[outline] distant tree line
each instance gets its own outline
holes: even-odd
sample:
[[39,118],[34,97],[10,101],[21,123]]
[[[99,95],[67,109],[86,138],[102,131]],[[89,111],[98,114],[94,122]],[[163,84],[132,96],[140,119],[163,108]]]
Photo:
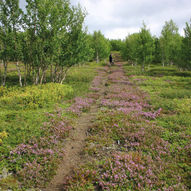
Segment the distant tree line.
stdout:
[[[72,6],[69,0],[26,0],[25,13],[19,6],[19,0],[0,0],[0,7],[0,71],[1,85],[6,86],[7,70],[9,62],[14,62],[17,69],[20,87],[27,84],[27,79],[32,79],[33,84],[41,84],[46,82],[46,76],[49,75],[52,82],[63,83],[64,80],[68,71],[72,66],[96,59],[98,61],[104,58],[109,54],[110,48],[109,41],[102,35],[100,31],[95,31],[93,35],[87,34],[87,30],[83,23],[87,13],[79,6]],[[24,74],[21,70],[21,66],[20,62],[24,64]]]
[[160,37],[152,36],[149,30],[144,23],[140,31],[140,32],[128,35],[125,40],[110,40],[112,50],[120,50],[122,55],[123,59],[127,60],[133,65],[141,65],[143,70],[146,65],[153,63],[160,63],[164,66],[171,65],[177,65],[180,69],[187,70],[191,70],[191,19],[189,24],[187,21],[184,30],[184,37],[179,34],[177,25],[171,20],[167,22],[166,21],[162,29]]

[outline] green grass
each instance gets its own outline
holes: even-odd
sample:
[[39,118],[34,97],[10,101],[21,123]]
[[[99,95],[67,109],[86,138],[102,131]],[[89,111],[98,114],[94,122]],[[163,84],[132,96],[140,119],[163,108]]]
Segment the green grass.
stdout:
[[[179,153],[174,155],[177,157],[177,164],[185,173],[185,179],[187,180],[187,184],[190,189],[191,185],[189,182],[189,173],[191,169],[190,164],[189,154],[184,151],[186,147],[190,144],[191,138],[191,72],[181,72],[175,67],[166,67],[152,66],[152,68],[148,69],[143,73],[140,73],[140,68],[126,65],[125,68],[127,75],[129,75],[132,81],[136,83],[141,89],[146,92],[150,98],[150,102],[155,109],[162,108],[162,114],[157,120],[158,125],[164,128],[164,133],[163,131],[162,137],[164,140],[169,142],[174,153]],[[177,149],[180,148],[180,151]],[[132,77],[132,73],[134,74]]]
[[[67,186],[68,190],[101,190],[174,190],[178,191],[185,190],[190,190],[191,186],[190,181],[190,174],[191,170],[190,163],[190,158],[191,118],[191,97],[189,85],[191,81],[191,77],[182,77],[173,73],[178,69],[173,67],[159,69],[159,66],[152,66],[153,70],[156,71],[157,75],[150,75],[147,69],[143,74],[139,67],[133,67],[126,64],[124,67],[128,76],[133,83],[126,85],[118,83],[113,86],[113,88],[121,88],[118,93],[122,93],[119,100],[123,100],[124,93],[128,93],[131,99],[127,99],[129,103],[135,102],[138,104],[146,100],[151,104],[147,111],[157,111],[161,108],[160,113],[156,118],[148,119],[139,114],[139,109],[135,110],[131,113],[125,113],[117,111],[115,106],[114,108],[108,107],[101,107],[97,114],[97,118],[87,131],[89,135],[86,140],[86,144],[84,149],[84,153],[87,159],[84,164],[76,169],[74,175],[68,178]],[[136,96],[143,95],[143,100],[137,101]],[[108,87],[107,97],[110,97],[110,87]],[[147,183],[147,179],[151,179],[150,183]],[[131,158],[131,163],[127,160]],[[147,172],[152,170],[152,174]],[[139,169],[140,165],[144,168]],[[113,84],[106,82],[111,86]],[[136,83],[137,87],[132,84]],[[113,102],[111,97],[110,103]],[[138,89],[141,89],[140,93]],[[153,187],[149,187],[151,184]]]
[[[0,132],[4,130],[9,132],[9,136],[6,142],[12,142],[12,145],[17,144],[22,141],[22,136],[25,141],[27,135],[28,137],[35,134],[35,129],[38,129],[41,124],[46,120],[44,113],[53,111],[56,105],[63,107],[67,107],[68,105],[67,101],[77,96],[82,96],[86,94],[89,90],[89,86],[95,75],[96,74],[95,69],[98,66],[94,63],[90,63],[81,67],[76,67],[72,68],[67,77],[63,85],[57,84],[50,84],[53,88],[51,90],[49,85],[37,86],[29,86],[21,88],[19,87],[12,87],[6,88],[0,87],[0,103],[1,101],[0,110]],[[65,86],[70,88],[72,90],[68,94],[64,94],[67,89],[68,88],[64,89]],[[19,139],[11,139],[14,137],[19,137]],[[33,97],[31,92],[35,92]],[[54,95],[52,92],[54,88]],[[42,98],[44,94],[44,100]],[[37,99],[35,101],[34,97]]]
[[[10,86],[14,77],[14,72],[8,72],[8,87],[0,87],[0,133],[4,131],[8,134],[7,138],[0,138],[2,143],[0,143],[0,175],[4,168],[8,168],[10,171],[10,164],[7,163],[6,157],[9,157],[9,152],[15,148],[19,144],[23,143],[27,143],[33,137],[37,138],[40,137],[42,132],[41,128],[42,124],[48,120],[48,117],[44,114],[48,113],[52,113],[56,107],[66,108],[70,105],[73,98],[77,96],[83,96],[88,93],[90,84],[96,74],[96,68],[99,66],[95,63],[89,63],[79,67],[73,67],[70,71],[63,85],[50,83],[43,85],[33,86],[35,85],[29,85],[23,88],[19,87],[14,83]],[[1,180],[0,185],[1,187]]]
[[147,71],[147,75],[152,76],[176,76],[187,77],[191,77],[191,72],[187,71],[182,71],[182,72],[178,70],[178,68],[174,66],[168,67],[170,66],[163,67],[159,66],[155,66],[151,65],[149,69]]
[[95,68],[99,67],[100,64],[102,64],[103,63],[98,64],[97,64],[94,62],[90,63],[88,65],[76,67],[72,69],[66,79],[64,84],[70,85],[73,89],[73,97],[79,96],[83,96],[86,93],[88,93],[88,91],[90,83],[93,79],[95,75]]

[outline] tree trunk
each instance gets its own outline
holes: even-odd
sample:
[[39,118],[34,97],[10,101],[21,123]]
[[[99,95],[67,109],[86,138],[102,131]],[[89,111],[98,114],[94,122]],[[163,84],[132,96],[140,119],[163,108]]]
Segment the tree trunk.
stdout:
[[54,80],[54,75],[53,68],[53,64],[51,64],[51,67],[50,76],[52,83]]
[[4,87],[6,83],[7,73],[7,62],[5,60],[3,63],[4,67],[4,71],[3,80],[3,85]]
[[39,81],[39,73],[37,71],[35,81],[35,85],[38,85]]
[[35,69],[33,67],[32,72],[32,79],[34,85],[35,83]]
[[61,67],[60,70],[61,71],[57,73],[57,81],[59,84],[62,80],[63,76],[63,67]]
[[162,50],[162,62],[163,68],[165,66],[164,57],[164,50]]
[[44,78],[44,83],[47,83],[47,76],[45,71]]
[[162,62],[163,68],[165,66],[164,59]]
[[51,82],[56,82],[57,72],[57,66],[56,64],[53,72],[52,74],[53,76],[53,81]]
[[41,81],[40,79],[40,84],[42,84],[45,76],[46,70],[45,68],[42,72]]
[[142,64],[141,69],[143,73],[145,70],[144,64]]
[[97,58],[96,62],[99,63],[99,55],[97,51]]
[[64,75],[61,80],[60,84],[63,84],[63,82],[65,79],[70,68],[71,67],[67,68],[64,72]]
[[25,62],[24,66],[25,64],[24,69],[24,86],[28,85],[27,84],[26,80],[27,82],[27,64]]
[[28,65],[27,63],[27,77],[30,78],[31,78],[31,72],[32,70],[32,75],[34,75],[34,72],[30,62]]
[[0,81],[1,79],[0,86],[2,84],[3,80],[1,70],[2,65],[1,64],[2,62],[3,65],[3,59],[1,63],[0,62]]
[[40,71],[40,67],[36,73],[35,84],[36,85],[38,85],[39,81]]
[[56,79],[55,81],[58,83],[60,83],[62,79],[63,73],[63,67],[59,67],[58,71],[57,72],[55,80]]
[[24,86],[22,84],[22,78],[20,69],[19,64],[19,62],[16,62],[17,72],[18,70],[19,81],[20,87]]

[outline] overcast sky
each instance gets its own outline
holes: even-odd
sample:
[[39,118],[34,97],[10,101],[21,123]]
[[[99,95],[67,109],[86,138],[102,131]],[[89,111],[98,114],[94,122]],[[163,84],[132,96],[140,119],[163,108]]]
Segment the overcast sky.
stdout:
[[[147,26],[150,30],[153,35],[159,36],[162,28],[165,22],[171,19],[177,24],[179,28],[179,32],[183,35],[183,29],[185,26],[185,22],[190,21],[191,17],[191,0],[71,0],[72,4],[76,4],[80,3],[83,8],[85,8],[88,13],[86,20],[86,24],[90,33],[96,30],[100,30],[106,37],[111,39],[113,38],[117,39],[119,38],[123,39],[129,34],[139,31],[141,26],[142,26],[143,20]],[[23,5],[24,0],[21,0],[21,4]]]

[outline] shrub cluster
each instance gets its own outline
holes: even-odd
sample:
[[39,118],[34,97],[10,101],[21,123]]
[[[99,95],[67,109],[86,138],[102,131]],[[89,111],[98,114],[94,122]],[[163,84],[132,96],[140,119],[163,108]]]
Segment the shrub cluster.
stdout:
[[5,88],[0,89],[0,94],[3,94],[0,98],[0,102],[1,106],[9,107],[13,107],[16,109],[35,109],[44,107],[51,103],[62,101],[64,98],[73,94],[73,89],[68,85],[64,85],[52,83],[47,83],[49,84],[42,84],[44,85],[26,87],[23,89],[16,89],[12,91],[5,90]]
[[[69,190],[76,190],[79,186],[81,190],[129,190],[137,191],[141,190],[176,191],[184,191],[189,190],[190,186],[189,179],[189,152],[190,144],[185,144],[181,141],[188,143],[189,136],[185,134],[180,136],[174,133],[168,136],[165,128],[157,124],[158,120],[165,115],[164,110],[160,108],[154,109],[150,103],[150,99],[148,94],[144,93],[130,83],[129,79],[125,77],[122,69],[118,67],[118,70],[113,71],[109,78],[108,84],[110,84],[106,91],[104,96],[100,100],[100,109],[95,124],[89,130],[90,136],[87,138],[84,152],[90,157],[94,159],[76,170],[75,176],[69,177],[65,184],[65,188]],[[179,139],[175,146],[175,138]],[[180,147],[179,141],[183,144]],[[168,137],[172,137],[173,142]]]

